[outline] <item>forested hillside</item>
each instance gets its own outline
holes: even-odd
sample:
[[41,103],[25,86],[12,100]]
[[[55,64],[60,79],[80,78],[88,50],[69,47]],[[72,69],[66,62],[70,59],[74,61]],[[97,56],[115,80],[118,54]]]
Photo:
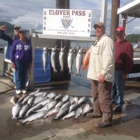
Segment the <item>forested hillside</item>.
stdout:
[[7,22],[5,22],[1,21],[0,24],[0,26],[5,25],[6,27],[6,31],[4,32],[9,33],[13,33],[14,25]]
[[[10,23],[1,21],[0,24],[0,26],[5,25],[6,27],[5,33],[9,34],[13,33],[14,27],[16,25],[14,25]],[[30,31],[26,30],[26,33]]]
[[126,38],[128,41],[135,43],[140,42],[140,34],[129,34],[131,35],[127,35]]

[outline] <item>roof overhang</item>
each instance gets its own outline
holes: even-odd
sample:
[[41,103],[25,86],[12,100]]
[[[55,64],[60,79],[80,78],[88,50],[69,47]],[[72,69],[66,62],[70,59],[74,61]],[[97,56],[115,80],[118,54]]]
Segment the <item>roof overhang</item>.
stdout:
[[128,3],[123,6],[118,8],[117,13],[118,14],[127,14],[128,16],[135,17],[139,17],[140,19],[140,0],[132,0],[132,1]]

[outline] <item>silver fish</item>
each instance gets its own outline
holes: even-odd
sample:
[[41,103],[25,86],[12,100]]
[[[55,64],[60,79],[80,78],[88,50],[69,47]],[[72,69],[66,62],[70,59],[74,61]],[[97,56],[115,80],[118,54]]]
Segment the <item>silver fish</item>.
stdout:
[[93,98],[91,97],[87,97],[87,102],[91,103],[89,104],[92,105],[93,105]]
[[25,94],[17,101],[21,103],[21,102],[29,95]]
[[37,100],[40,100],[40,98],[43,98],[42,95],[38,95],[40,96],[35,96],[35,98],[33,104],[37,104],[35,103],[39,101]]
[[47,99],[48,99],[48,97],[44,97],[40,96],[42,97],[38,98],[39,99],[34,101],[34,105],[35,105]]
[[73,99],[75,103],[78,103],[78,97],[74,97],[74,99]]
[[60,108],[54,108],[50,110],[49,110],[45,116],[43,117],[46,118],[59,112]]
[[43,106],[53,101],[52,99],[48,99],[48,98],[38,103],[39,104],[41,104]]
[[63,102],[58,102],[55,107],[56,108],[61,108],[63,104]]
[[[38,112],[43,111],[47,108],[48,108],[48,103],[43,106],[42,104],[42,108],[40,108],[34,111],[34,112]],[[39,104],[38,103],[38,105],[39,105]]]
[[43,92],[42,95],[42,97],[46,97],[47,96],[49,92]]
[[48,53],[47,55],[48,50],[47,52],[48,49],[49,48],[45,47],[44,46],[42,56],[43,68],[43,72],[47,72],[46,67],[47,61],[47,59],[48,55],[47,57]]
[[69,109],[69,107],[65,107],[65,108],[59,110],[59,111],[54,119],[55,120],[59,119],[68,113]]
[[64,59],[65,51],[64,51],[66,46],[62,47],[64,48],[61,48],[59,55],[59,61],[61,69],[60,70],[62,73],[64,70]]
[[46,111],[44,110],[48,111],[53,108],[54,108],[57,103],[56,101],[52,101],[52,102],[46,104],[44,107],[39,110],[37,110],[37,112],[42,111]]
[[69,49],[69,50],[67,62],[69,70],[69,74],[74,74],[72,70],[72,66],[74,61],[74,54],[73,49],[75,48],[73,48]]
[[64,103],[60,109],[62,109],[66,107],[69,107],[71,104],[69,101],[65,103],[65,105]]
[[22,104],[26,104],[28,101],[33,95],[28,95],[30,96],[25,97],[23,101],[22,100]]
[[62,118],[63,121],[65,119],[68,118],[75,116],[75,111],[73,111],[71,112]]
[[36,111],[37,110],[42,108],[44,106],[40,104],[39,104],[33,107],[28,110],[25,116],[28,117],[31,113]]
[[83,115],[87,115],[85,114],[89,113],[93,112],[93,107],[89,107],[88,109],[83,112]]
[[42,118],[45,114],[45,112],[43,111],[36,113],[32,115],[20,122],[22,124],[26,124],[24,123],[29,122]]
[[41,96],[39,95],[43,96],[44,92],[37,92],[39,93],[35,93],[34,96]]
[[18,119],[18,116],[21,109],[22,108],[20,103],[16,103],[14,107],[13,105],[12,112],[12,118],[10,119]]
[[81,64],[82,66],[83,56],[82,47],[78,52],[76,58],[76,69],[77,71],[76,76],[81,76],[80,72]]
[[86,97],[82,97],[78,100],[78,104],[81,104],[86,102]]
[[75,117],[73,118],[78,118],[82,113],[82,107],[80,107],[76,109]]
[[39,89],[37,89],[37,90],[29,94],[30,95],[32,95],[37,93],[41,90]]
[[14,106],[17,102],[17,100],[15,96],[13,96],[10,100],[10,101]]
[[17,118],[23,118],[27,112],[31,107],[31,105],[27,104],[24,106],[23,106],[19,113],[19,117]]
[[51,58],[51,63],[54,73],[58,72],[57,71],[56,66],[56,47],[57,47],[56,45],[53,49],[52,47]]
[[87,103],[86,103],[83,109],[83,110],[82,114],[85,115],[85,114],[90,112],[94,110],[92,109],[94,108],[90,107],[91,106]]
[[28,104],[31,105],[33,104],[35,97],[36,96],[32,96],[32,97],[28,99]]
[[71,96],[69,96],[69,100],[72,105],[74,102],[74,98]]
[[55,92],[52,92],[48,93],[46,97],[51,98],[51,99],[55,98],[57,94]]
[[62,99],[63,95],[61,94],[60,94],[56,96],[54,100],[56,100],[57,101]]
[[66,102],[69,98],[69,95],[64,95],[63,99],[62,97],[62,102]]
[[69,109],[69,113],[70,112],[77,109],[80,105],[76,103],[77,104],[72,104]]

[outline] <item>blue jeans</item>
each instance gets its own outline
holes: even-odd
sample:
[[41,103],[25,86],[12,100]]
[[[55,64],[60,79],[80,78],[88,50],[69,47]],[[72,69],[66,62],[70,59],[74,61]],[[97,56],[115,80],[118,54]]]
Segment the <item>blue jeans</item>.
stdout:
[[23,62],[15,60],[15,70],[16,68],[15,74],[15,78],[16,90],[23,89],[25,89],[26,81],[27,70],[29,69],[29,62],[27,61],[21,61]]
[[122,107],[123,103],[124,93],[124,80],[122,78],[123,71],[119,70],[115,70],[113,83],[112,88],[111,97],[112,101],[116,101],[117,105],[121,107]]

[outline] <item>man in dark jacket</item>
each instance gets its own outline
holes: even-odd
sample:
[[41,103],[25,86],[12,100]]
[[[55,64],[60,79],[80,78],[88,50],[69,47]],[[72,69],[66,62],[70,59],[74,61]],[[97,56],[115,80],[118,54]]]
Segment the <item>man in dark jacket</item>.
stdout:
[[125,34],[124,29],[123,27],[120,27],[116,28],[116,41],[114,42],[115,46],[115,68],[114,79],[112,89],[111,95],[112,101],[113,102],[111,103],[116,102],[116,106],[113,109],[114,112],[121,112],[123,104],[124,92],[124,82],[126,78],[128,73],[132,70],[133,64],[133,48],[131,43],[124,39]]
[[19,34],[18,36],[19,32],[20,27],[21,28],[19,25],[15,25],[14,28],[14,34],[9,35],[4,33],[5,29],[6,31],[5,25],[1,26],[0,27],[0,38],[6,41],[8,41],[8,44],[5,56],[5,58],[10,59],[10,53],[12,44],[15,40],[19,39]]

